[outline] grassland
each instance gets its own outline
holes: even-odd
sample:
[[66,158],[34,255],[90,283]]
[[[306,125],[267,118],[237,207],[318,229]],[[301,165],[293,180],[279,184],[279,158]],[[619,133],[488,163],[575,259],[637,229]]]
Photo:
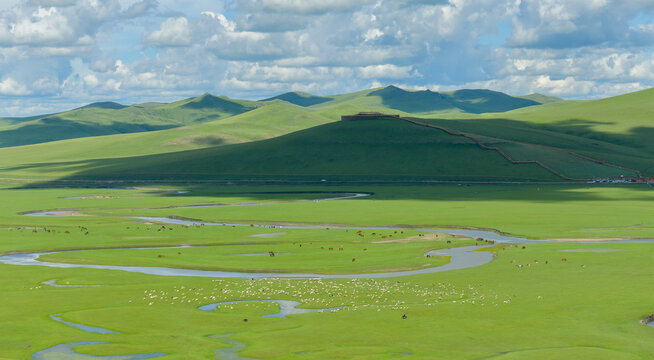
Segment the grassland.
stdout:
[[[638,321],[654,311],[654,299],[646,289],[652,282],[651,243],[617,243],[544,243],[497,247],[497,259],[483,267],[387,280],[294,280],[272,279],[250,280],[151,276],[118,271],[1,265],[0,286],[2,293],[0,344],[3,359],[29,359],[32,353],[57,344],[79,341],[107,341],[104,345],[80,346],[77,351],[98,355],[166,352],[168,359],[213,359],[215,350],[232,346],[220,340],[222,334],[246,345],[240,356],[265,359],[393,359],[405,352],[418,359],[548,359],[643,359],[654,355],[651,339],[654,331]],[[529,237],[653,237],[650,187],[557,185],[382,187],[216,187],[195,185],[188,194],[173,194],[171,188],[122,190],[100,189],[0,189],[5,205],[0,210],[1,252],[192,244],[212,244],[207,248],[132,250],[106,250],[60,253],[50,257],[78,261],[188,267],[315,269],[336,273],[422,264],[446,259],[422,257],[422,251],[443,240],[424,238],[412,232],[357,235],[355,231],[271,229],[244,227],[199,227],[167,226],[165,232],[126,216],[180,216],[215,221],[274,223],[428,226],[441,225],[485,227]],[[277,311],[272,303],[234,304],[209,313],[196,308],[213,302],[264,298],[296,300],[311,308],[347,306],[336,312],[295,315],[283,320],[259,317]],[[122,332],[118,335],[89,334],[50,320],[49,315],[59,313],[65,320]],[[325,192],[353,192],[365,190],[375,194],[367,198],[316,202],[296,200],[321,198]],[[42,209],[73,209],[90,217],[26,217],[19,213]],[[175,206],[220,203],[263,203],[270,205],[208,208],[170,208]],[[228,254],[274,250],[294,253],[270,257],[241,257]],[[104,285],[99,287],[51,287],[40,283],[52,279],[63,285]],[[325,246],[343,245],[344,251],[333,250],[327,262]],[[378,243],[391,238],[404,242]]]
[[[56,164],[53,168],[67,167],[74,171],[81,167],[83,171],[78,171],[71,178],[156,179],[207,179],[244,177],[318,179],[325,177],[332,179],[433,179],[450,180],[455,179],[542,181],[558,181],[559,177],[534,164],[513,164],[496,152],[484,150],[472,141],[437,130],[426,129],[397,119],[379,119],[368,121],[339,122],[320,126],[271,139],[234,145],[149,156]],[[53,166],[37,166],[36,171],[48,173]]]
[[[238,356],[265,359],[395,359],[400,356],[422,359],[646,359],[654,357],[653,329],[638,322],[654,312],[654,296],[647,290],[651,285],[653,242],[629,242],[635,239],[654,239],[654,191],[646,184],[617,185],[559,184],[560,178],[536,164],[514,164],[489,147],[497,147],[516,160],[539,161],[571,177],[635,176],[631,171],[593,161],[590,157],[651,174],[654,161],[648,137],[652,90],[593,102],[555,101],[537,96],[517,100],[495,93],[473,92],[445,93],[409,92],[386,88],[326,97],[295,93],[260,103],[205,96],[167,104],[141,104],[139,108],[100,103],[70,113],[71,123],[83,122],[89,113],[109,121],[117,111],[154,117],[165,130],[74,139],[0,149],[0,234],[0,253],[62,251],[43,258],[57,262],[279,273],[279,277],[258,280],[156,276],[113,270],[0,265],[0,359],[28,359],[38,351],[63,343],[101,340],[104,344],[78,346],[77,352],[99,355],[120,355],[153,352],[169,353],[164,359],[221,359],[233,340],[244,345]],[[446,263],[448,258],[422,256],[429,250],[477,242],[444,234],[433,237],[417,228],[464,228],[489,230],[531,239],[552,239],[560,241],[496,245],[493,262],[476,268],[390,279],[282,279],[284,272],[349,274],[426,268]],[[345,306],[336,312],[291,315],[288,319],[262,318],[277,311],[276,304],[258,302],[225,306],[208,313],[197,307],[226,300],[292,299],[311,309]],[[243,226],[191,226],[148,224],[134,216],[178,217],[217,223],[276,225],[315,225],[320,229],[286,229]],[[336,123],[341,115],[364,110],[392,112],[445,130],[388,119]],[[504,110],[525,100],[548,103],[502,113],[478,114],[485,99],[501,99],[492,106]],[[462,107],[401,100],[405,111],[388,110],[399,97],[458,99]],[[87,333],[52,320],[49,315],[61,313],[64,320],[121,332],[107,335]],[[23,214],[39,210],[59,210],[88,216],[32,217]],[[339,193],[372,193],[357,199],[313,201]],[[512,182],[544,181],[548,184],[479,184],[471,180]],[[3,119],[3,126],[21,126],[40,119]],[[138,185],[128,189],[61,187],[77,184],[108,187]],[[238,185],[271,180],[299,185]],[[61,285],[102,285],[91,287],[53,287],[42,282],[54,280]],[[372,226],[402,227],[396,230],[355,230]],[[276,256],[241,256],[272,251]],[[241,206],[187,207],[196,205],[237,205]],[[422,180],[456,182],[423,184]]]
[[[237,176],[292,177],[302,174],[318,177],[340,174],[382,178],[449,180],[559,180],[536,165],[513,165],[494,154],[483,154],[462,139],[427,129],[399,130],[398,139],[392,138],[401,126],[381,122],[373,126],[336,125],[320,126],[339,120],[341,115],[366,110],[396,113],[455,132],[464,133],[477,139],[486,146],[498,148],[515,160],[541,163],[568,178],[579,179],[646,176],[653,174],[654,160],[649,140],[647,100],[653,96],[651,90],[609,99],[587,102],[558,101],[501,113],[480,114],[425,111],[409,105],[425,97],[446,96],[439,93],[420,93],[389,87],[329,97],[329,101],[301,106],[279,99],[259,103],[223,99],[207,95],[169,104],[140,105],[139,111],[150,111],[152,116],[161,116],[160,125],[171,119],[177,119],[173,129],[75,139],[0,149],[0,168],[4,177],[36,179],[50,179],[76,177],[122,177],[121,172],[148,171],[151,177],[171,177],[170,170],[180,169],[198,178],[221,178]],[[482,101],[485,92],[476,91],[456,95],[475,104],[495,104],[509,108],[512,102],[504,103],[502,94],[489,93],[494,96]],[[407,143],[407,136],[440,140],[403,147],[404,151],[396,151],[392,144]],[[221,106],[230,111],[257,108],[238,115],[199,116],[203,113],[213,113]],[[74,111],[81,120],[84,111],[108,112],[131,111],[134,106],[119,109],[89,108]],[[408,112],[391,109],[392,104],[409,96],[413,101],[402,101]],[[299,143],[316,142],[321,147],[311,146],[308,152],[298,148]],[[182,159],[182,165],[169,166],[171,158]],[[285,94],[312,100],[308,94]],[[299,161],[292,165],[286,160],[297,155]],[[303,161],[310,154],[316,155],[316,161]],[[400,92],[397,98],[386,94]]]
[[107,105],[113,103],[97,103],[62,113],[10,121],[6,126],[0,127],[0,147],[8,147],[42,143],[60,140],[109,135],[155,131],[216,120],[247,112],[259,106],[256,102],[251,102],[229,99],[206,94],[199,97],[187,99],[169,104],[139,104],[131,106],[123,106],[119,104]]

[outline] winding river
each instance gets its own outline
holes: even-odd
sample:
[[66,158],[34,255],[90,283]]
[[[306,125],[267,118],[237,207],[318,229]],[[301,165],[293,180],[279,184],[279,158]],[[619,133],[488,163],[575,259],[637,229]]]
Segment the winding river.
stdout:
[[37,260],[42,255],[58,253],[59,252],[50,252],[15,254],[0,256],[0,264],[42,266],[60,268],[80,268],[93,269],[116,270],[162,276],[214,277],[219,278],[242,278],[246,279],[263,278],[313,278],[336,279],[386,278],[426,274],[474,267],[489,263],[493,258],[493,253],[488,251],[474,251],[489,246],[467,246],[440,250],[429,252],[430,255],[450,256],[450,262],[441,266],[416,270],[359,274],[340,274],[336,275],[309,273],[281,273],[249,272],[214,271],[170,268],[164,267],[130,266],[75,264],[48,262]]
[[225,305],[245,303],[260,303],[262,302],[279,304],[280,311],[276,313],[263,315],[261,317],[272,318],[287,318],[288,315],[322,312],[327,311],[335,311],[344,307],[339,307],[316,309],[296,308],[303,303],[295,301],[287,300],[239,300],[237,301],[229,301],[209,304],[198,307],[199,310],[206,311],[213,311],[218,310],[219,307]]
[[[97,265],[56,263],[38,260],[41,255],[51,254],[57,252],[47,252],[15,254],[0,256],[0,264],[42,266],[64,268],[88,268],[93,269],[116,270],[162,276],[216,277],[221,278],[266,278],[270,277],[299,278],[323,278],[328,279],[349,278],[386,278],[426,274],[462,269],[480,266],[492,261],[494,255],[488,251],[477,251],[485,246],[467,246],[435,251],[428,254],[450,257],[450,262],[445,265],[417,270],[373,273],[363,274],[345,274],[333,275],[310,273],[276,273],[254,272],[213,271],[154,267]],[[529,243],[548,242],[553,241],[546,239],[530,239],[499,234],[492,231],[472,229],[430,228],[420,228],[385,226],[329,226],[307,225],[263,225],[231,223],[216,223],[160,217],[137,216],[133,218],[148,222],[178,225],[230,226],[284,229],[343,229],[362,230],[413,231],[429,233],[444,233],[488,240],[503,243]],[[341,193],[325,198],[306,201],[326,201],[359,198],[372,195],[368,193]],[[50,210],[45,211],[25,213],[26,216],[54,216],[69,215],[71,211]],[[176,208],[234,206],[248,206],[267,205],[275,203],[250,203],[242,204],[191,205]],[[629,240],[629,242],[654,242],[654,239],[641,239],[639,240]]]

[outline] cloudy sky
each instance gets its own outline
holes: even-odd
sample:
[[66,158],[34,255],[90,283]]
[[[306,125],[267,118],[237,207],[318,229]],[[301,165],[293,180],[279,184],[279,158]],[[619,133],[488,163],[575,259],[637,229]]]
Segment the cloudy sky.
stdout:
[[404,87],[443,90],[462,88],[488,88],[518,95],[536,92],[568,98],[590,99],[620,94],[654,86],[654,0],[0,0],[0,116],[21,116],[62,110],[95,101],[113,100],[128,104],[149,101],[170,101],[207,92],[239,98],[258,99],[292,90],[328,95],[392,84]]

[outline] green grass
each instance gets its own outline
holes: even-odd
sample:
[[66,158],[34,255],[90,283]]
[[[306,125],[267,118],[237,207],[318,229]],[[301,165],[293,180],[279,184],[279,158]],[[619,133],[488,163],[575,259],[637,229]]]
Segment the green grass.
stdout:
[[[366,110],[396,113],[405,116],[412,116],[404,111],[389,110],[392,106],[415,112],[428,110],[417,107],[434,105],[425,98],[454,99],[469,107],[514,104],[504,94],[478,90],[465,90],[449,93],[418,92],[389,87],[330,97],[330,101],[306,107],[298,106],[279,99],[263,103],[235,100],[206,95],[169,104],[142,104],[116,110],[99,107],[78,109],[64,114],[67,120],[44,125],[42,120],[34,120],[14,125],[16,132],[30,125],[40,131],[29,131],[28,136],[42,137],[64,133],[73,137],[80,131],[87,137],[111,120],[117,122],[106,131],[140,131],[162,127],[177,126],[172,129],[76,139],[0,149],[0,167],[6,177],[37,179],[77,176],[113,176],[112,171],[131,171],[130,166],[149,171],[153,177],[163,176],[161,168],[193,171],[191,177],[232,176],[295,176],[300,173],[310,176],[327,176],[334,175],[414,179],[423,176],[444,180],[538,179],[551,181],[552,177],[536,165],[512,166],[502,159],[479,162],[493,154],[477,156],[457,145],[457,139],[393,148],[392,132],[397,129],[384,125],[374,129],[351,128],[349,134],[335,133],[332,129],[316,126],[339,120],[341,115]],[[651,90],[603,100],[580,102],[561,101],[500,113],[480,114],[444,112],[440,110],[423,112],[418,120],[477,137],[486,145],[499,147],[516,160],[540,162],[569,178],[582,179],[613,177],[637,178],[639,171],[646,176],[654,174],[654,160],[647,123],[649,111],[646,105],[652,96]],[[395,163],[413,157],[428,164],[428,169],[415,169],[419,164],[409,162],[401,167],[380,163],[377,154]],[[317,136],[338,136],[340,139],[312,139],[318,146],[299,149],[297,143]],[[558,148],[619,166],[613,167],[543,146]],[[378,138],[387,144],[361,144],[361,136]],[[422,129],[409,135],[424,139],[437,130]],[[283,138],[236,147],[232,144],[268,139],[288,134]],[[168,167],[169,158],[183,159],[182,166]],[[90,130],[81,125],[86,117],[95,117]],[[252,152],[242,161],[233,161],[240,151]],[[304,159],[311,153],[320,160],[307,163]],[[228,115],[258,106],[259,108],[234,116]],[[290,157],[297,157],[296,165],[287,163]],[[62,127],[55,131],[46,130],[49,125]],[[11,137],[11,141],[21,143],[20,136]],[[372,154],[364,157],[356,154],[361,152]],[[124,120],[128,129],[117,123]],[[272,149],[273,144],[284,148]],[[351,152],[357,156],[344,157]],[[307,94],[295,95],[310,98]]]
[[[647,290],[654,268],[651,259],[654,243],[542,243],[498,248],[496,260],[479,268],[393,279],[362,280],[264,279],[260,280],[163,277],[96,269],[65,269],[0,265],[1,317],[0,344],[3,359],[29,359],[32,353],[57,344],[79,341],[107,341],[101,345],[78,347],[78,351],[99,355],[167,352],[169,359],[214,359],[214,350],[230,346],[212,336],[226,334],[247,346],[239,356],[266,359],[396,359],[395,353],[409,352],[417,359],[580,359],[638,359],[654,357],[653,330],[638,321],[654,311],[654,298]],[[278,246],[296,254],[233,260],[232,268],[263,267],[271,260],[273,269],[313,269],[327,265],[334,273],[369,266],[410,265],[431,242],[376,244],[353,243],[374,241],[369,230],[361,240],[345,230],[291,230],[242,227],[177,227],[163,232],[147,231],[144,224],[123,217],[143,214],[263,222],[303,222],[366,225],[430,225],[450,221],[452,225],[484,226],[534,236],[547,234],[552,237],[626,235],[652,236],[651,191],[648,187],[556,185],[544,186],[439,186],[421,187],[215,187],[197,186],[189,194],[174,195],[153,189],[118,190],[96,189],[0,189],[5,205],[0,210],[1,251],[9,251],[181,244],[244,244],[223,247],[145,250],[103,250],[53,255],[139,264],[163,264],[188,267],[216,266],[217,262],[230,261],[227,253]],[[275,304],[253,303],[224,306],[213,312],[197,311],[198,306],[221,301],[265,299],[293,299],[310,308],[348,306],[336,312],[295,315],[283,320],[259,317],[277,311]],[[320,245],[343,243],[344,252],[334,251],[334,260],[367,245],[371,264],[346,261],[342,268],[322,261]],[[320,202],[297,202],[321,196],[288,191],[326,191],[369,191],[376,194],[369,198]],[[76,208],[81,212],[104,216],[78,218],[29,218],[17,213],[42,208]],[[123,332],[119,335],[88,334],[48,319],[49,314],[61,313],[65,320]],[[168,209],[165,205],[241,202],[289,202],[263,206],[190,209]],[[60,284],[105,285],[85,288],[52,288],[39,283],[54,279]],[[249,235],[282,231],[288,233],[278,238],[254,237]],[[11,230],[6,227],[41,226],[52,231]],[[67,199],[63,197],[107,194],[111,198]],[[619,250],[612,252],[564,252],[560,250],[599,249]],[[78,225],[87,227],[89,236],[78,230]],[[616,230],[612,233],[596,232],[599,228]],[[302,253],[292,243],[303,242]],[[396,249],[394,257],[383,248]]]
[[397,119],[377,119],[366,121],[349,121],[327,124],[271,139],[240,144],[150,156],[68,163],[57,165],[35,165],[35,171],[42,172],[60,171],[61,167],[75,172],[72,177],[81,178],[202,179],[233,177],[314,178],[347,179],[367,177],[373,179],[423,179],[450,180],[454,179],[481,180],[558,181],[559,177],[534,164],[513,164],[496,152],[483,149],[469,139],[447,134],[439,130],[422,127]]
[[[241,240],[249,245],[228,245],[188,248],[131,250],[127,249],[66,252],[43,256],[44,261],[62,262],[66,263],[166,267],[205,270],[249,272],[272,272],[279,273],[296,272],[330,274],[372,273],[379,272],[414,270],[446,264],[448,258],[436,256],[428,258],[423,255],[429,251],[456,246],[476,245],[474,240],[459,240],[452,236],[421,236],[416,232],[385,232],[365,231],[359,236],[354,230],[350,231],[333,229],[324,231],[287,231],[259,232]],[[157,227],[142,227],[134,233],[150,238]],[[186,236],[193,233],[194,228],[172,227]],[[232,236],[232,230],[214,230],[213,233]],[[242,256],[238,254],[267,254],[264,256]],[[266,255],[271,251],[277,255],[273,257]],[[268,238],[268,234],[278,234]],[[386,242],[391,239],[397,242]]]
[[301,106],[306,107],[323,103],[328,102],[333,100],[333,98],[327,97],[317,96],[306,93],[300,92],[289,92],[283,94],[262,100],[262,101],[283,100],[293,104]]
[[40,117],[32,120],[15,123],[0,128],[0,147],[7,147],[34,144],[68,139],[129,133],[146,132],[171,128],[225,118],[252,110],[260,105],[254,102],[233,101],[229,99],[204,95],[200,97],[187,99],[180,102],[157,106],[145,106],[135,105],[127,107],[100,105],[92,105],[57,114]]
[[[212,147],[223,144],[230,144],[270,138],[298,130],[326,123],[330,120],[316,114],[304,111],[297,106],[276,102],[261,108],[229,118],[200,124],[159,131],[76,139],[33,145],[0,149],[0,165],[3,169],[3,176],[13,175],[15,177],[42,177],[63,176],[71,174],[70,170],[55,165],[60,162],[80,161],[110,157],[124,157],[155,154],[201,148]],[[57,168],[48,173],[19,166],[33,164],[49,164],[53,164]],[[15,170],[8,171],[11,167]]]

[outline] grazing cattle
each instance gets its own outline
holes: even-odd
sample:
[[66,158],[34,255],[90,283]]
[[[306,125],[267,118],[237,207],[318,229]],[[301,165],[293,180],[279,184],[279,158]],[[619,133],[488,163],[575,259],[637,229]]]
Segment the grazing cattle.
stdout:
[[562,258],[561,261],[563,262],[567,262],[567,258]]
[[352,258],[352,262],[355,262],[355,258]]

